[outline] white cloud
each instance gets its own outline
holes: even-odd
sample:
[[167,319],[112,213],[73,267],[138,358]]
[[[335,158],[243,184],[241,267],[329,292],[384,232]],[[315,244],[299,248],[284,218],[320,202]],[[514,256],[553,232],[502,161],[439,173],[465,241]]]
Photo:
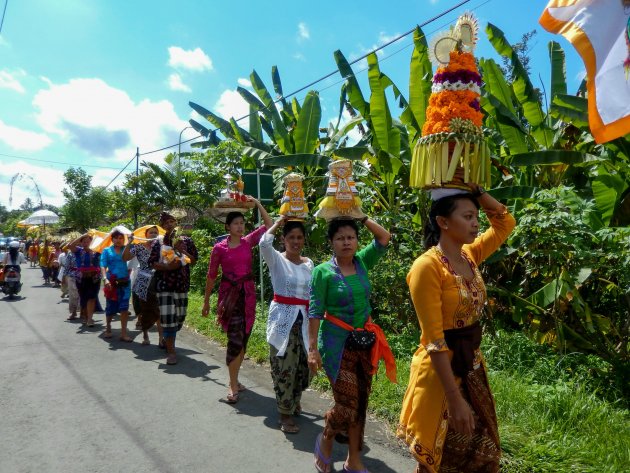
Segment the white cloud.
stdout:
[[306,62],[306,60],[305,56],[301,53],[298,52],[293,55],[293,58],[299,61]]
[[240,86],[245,87],[252,87],[252,84],[250,80],[245,78],[238,78],[237,82]]
[[[229,90],[224,90],[214,107],[214,111],[223,118],[227,120],[231,118],[238,119],[249,114],[249,105],[241,96],[237,91],[227,89]],[[248,129],[248,120],[243,120],[237,123],[243,128]]]
[[15,91],[19,93],[25,93],[25,90],[18,78],[26,76],[26,72],[20,69],[16,71],[12,72],[5,70],[0,71],[0,88],[10,89]]
[[[170,101],[163,100],[156,102],[146,99],[135,103],[125,91],[112,87],[100,79],[71,79],[68,83],[52,86],[37,93],[32,103],[38,111],[35,119],[47,133],[56,135],[92,156],[99,158],[113,158],[117,161],[128,161],[138,145],[141,152],[163,147],[177,142],[178,132],[188,124],[178,117]],[[161,155],[151,155],[149,159],[160,159]]]
[[310,34],[309,30],[307,26],[304,22],[300,22],[298,25],[298,41],[306,40],[310,39]]
[[181,91],[189,93],[192,91],[190,87],[183,82],[181,76],[176,73],[169,74],[168,83],[170,89],[176,91]]
[[175,46],[168,47],[169,57],[168,65],[174,68],[179,68],[194,71],[212,70],[213,68],[212,59],[204,53],[202,49],[198,47],[193,50],[185,50],[182,48]]
[[1,119],[0,121],[0,141],[3,142],[15,150],[24,151],[38,151],[50,145],[52,141],[46,134],[25,130],[5,124]]

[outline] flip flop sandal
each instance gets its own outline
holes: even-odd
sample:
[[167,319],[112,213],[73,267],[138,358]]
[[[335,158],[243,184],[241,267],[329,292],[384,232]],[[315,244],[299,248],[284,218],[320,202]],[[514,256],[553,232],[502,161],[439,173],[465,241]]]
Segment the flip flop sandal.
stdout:
[[358,470],[354,470],[347,467],[345,461],[341,470],[345,473],[369,473],[367,469]]
[[143,339],[142,343],[141,341],[141,345],[150,345],[150,340],[146,339]]
[[176,365],[178,362],[177,358],[175,354],[170,354],[167,356],[166,363],[168,365]]
[[300,431],[300,427],[296,424],[289,422],[285,422],[279,421],[280,425],[280,429],[283,433],[292,434],[296,434]]
[[123,342],[129,343],[133,341],[133,339],[129,337],[119,337],[119,340]]
[[226,403],[231,404],[235,404],[237,403],[239,399],[239,395],[238,392],[236,393],[228,393],[227,397],[226,398]]
[[237,387],[238,391],[238,392],[242,392],[247,390],[247,389],[244,385],[239,382]]
[[[327,458],[322,455],[320,444],[321,446],[321,440],[323,436],[323,433],[321,433],[317,436],[316,440],[314,454],[314,465],[316,469],[319,473],[330,473],[330,465],[332,456]],[[317,464],[318,461],[324,464],[323,468]]]

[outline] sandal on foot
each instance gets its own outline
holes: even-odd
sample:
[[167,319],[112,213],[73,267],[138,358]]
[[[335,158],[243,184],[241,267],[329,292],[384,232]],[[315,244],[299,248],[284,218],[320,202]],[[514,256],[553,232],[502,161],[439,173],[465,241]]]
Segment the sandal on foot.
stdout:
[[296,434],[300,431],[300,427],[296,424],[289,420],[285,421],[279,420],[280,428],[281,431],[288,434]]
[[79,318],[75,315],[72,315],[68,317],[67,320],[75,320]]
[[239,399],[239,395],[237,391],[236,393],[228,393],[227,397],[226,395],[226,400],[225,402],[229,404],[235,404],[237,403]]
[[342,468],[342,472],[347,473],[369,473],[367,469],[366,468],[359,470],[354,470],[347,467],[345,461]]
[[148,339],[143,339],[143,342],[142,340],[141,345],[150,345],[150,340]]
[[[331,455],[327,458],[323,456],[321,449],[321,441],[323,437],[323,433],[321,433],[317,436],[316,440],[314,454],[314,465],[316,469],[319,473],[329,473],[330,471]],[[325,466],[323,468],[317,464],[320,462]]]
[[105,331],[103,335],[104,338],[108,339],[112,338],[112,332],[110,331]]
[[176,354],[172,353],[167,356],[166,363],[168,365],[176,365],[178,361],[177,358]]
[[133,339],[129,337],[125,336],[125,337],[120,336],[122,337],[119,337],[119,340],[123,342],[129,343],[133,341]]
[[244,385],[239,382],[237,386],[238,392],[242,392],[247,390],[247,389]]

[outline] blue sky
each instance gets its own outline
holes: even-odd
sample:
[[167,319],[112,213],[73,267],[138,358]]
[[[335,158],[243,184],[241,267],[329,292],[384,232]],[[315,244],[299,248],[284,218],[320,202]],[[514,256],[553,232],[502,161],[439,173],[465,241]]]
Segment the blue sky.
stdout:
[[[254,1],[226,2],[194,0],[9,0],[0,39],[0,204],[16,209],[27,198],[38,199],[30,179],[21,177],[14,186],[13,203],[9,206],[9,181],[18,171],[36,180],[45,203],[62,205],[63,173],[70,166],[83,166],[97,186],[108,184],[139,148],[141,153],[177,143],[180,132],[192,116],[188,101],[196,102],[227,118],[243,116],[248,110],[234,89],[239,85],[247,86],[250,72],[255,68],[271,90],[270,69],[277,64],[286,94],[336,69],[332,53],[338,48],[351,60],[458,3],[454,0],[428,0],[381,2],[368,0],[361,3],[324,0],[317,2]],[[532,72],[548,85],[549,72],[547,44],[552,39],[559,42],[567,54],[567,78],[570,92],[577,90],[584,65],[565,39],[547,34],[537,23],[547,0],[475,0],[423,29],[428,36],[447,27],[464,11],[473,10],[483,26],[476,54],[483,57],[495,57],[483,30],[489,21],[503,30],[511,42],[517,42],[524,32],[537,29],[532,51]],[[403,91],[407,91],[411,37],[407,37],[386,48],[380,56],[381,67]],[[324,118],[329,121],[338,114],[339,75],[313,86],[320,91]],[[150,154],[141,158],[161,163],[166,152]],[[190,128],[183,132],[183,140],[196,136]],[[354,71],[364,80],[366,75],[358,64]]]

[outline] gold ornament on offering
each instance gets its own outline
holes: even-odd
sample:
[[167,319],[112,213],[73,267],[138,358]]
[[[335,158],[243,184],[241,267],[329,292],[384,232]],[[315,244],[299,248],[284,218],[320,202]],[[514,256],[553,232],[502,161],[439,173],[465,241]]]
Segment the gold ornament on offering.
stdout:
[[280,215],[286,216],[291,219],[300,220],[305,220],[308,216],[308,206],[306,203],[302,184],[303,176],[296,173],[291,173],[284,177],[285,187],[286,185],[284,195],[281,201],[281,206],[279,211]]
[[422,136],[417,142],[413,152],[410,173],[410,186],[428,189],[443,187],[469,189],[465,184],[470,182],[485,186],[490,186],[490,152],[484,138],[481,126],[483,118],[480,107],[481,78],[472,53],[478,38],[478,23],[472,14],[466,13],[459,18],[455,26],[447,32],[441,33],[432,42],[430,48],[431,60],[439,66],[433,78],[432,92],[426,114],[427,118],[422,130]]
[[349,218],[360,219],[366,216],[361,209],[361,203],[352,174],[352,163],[350,160],[343,159],[332,162],[329,166],[329,181],[325,197],[320,204],[315,216],[329,221],[336,218]]

